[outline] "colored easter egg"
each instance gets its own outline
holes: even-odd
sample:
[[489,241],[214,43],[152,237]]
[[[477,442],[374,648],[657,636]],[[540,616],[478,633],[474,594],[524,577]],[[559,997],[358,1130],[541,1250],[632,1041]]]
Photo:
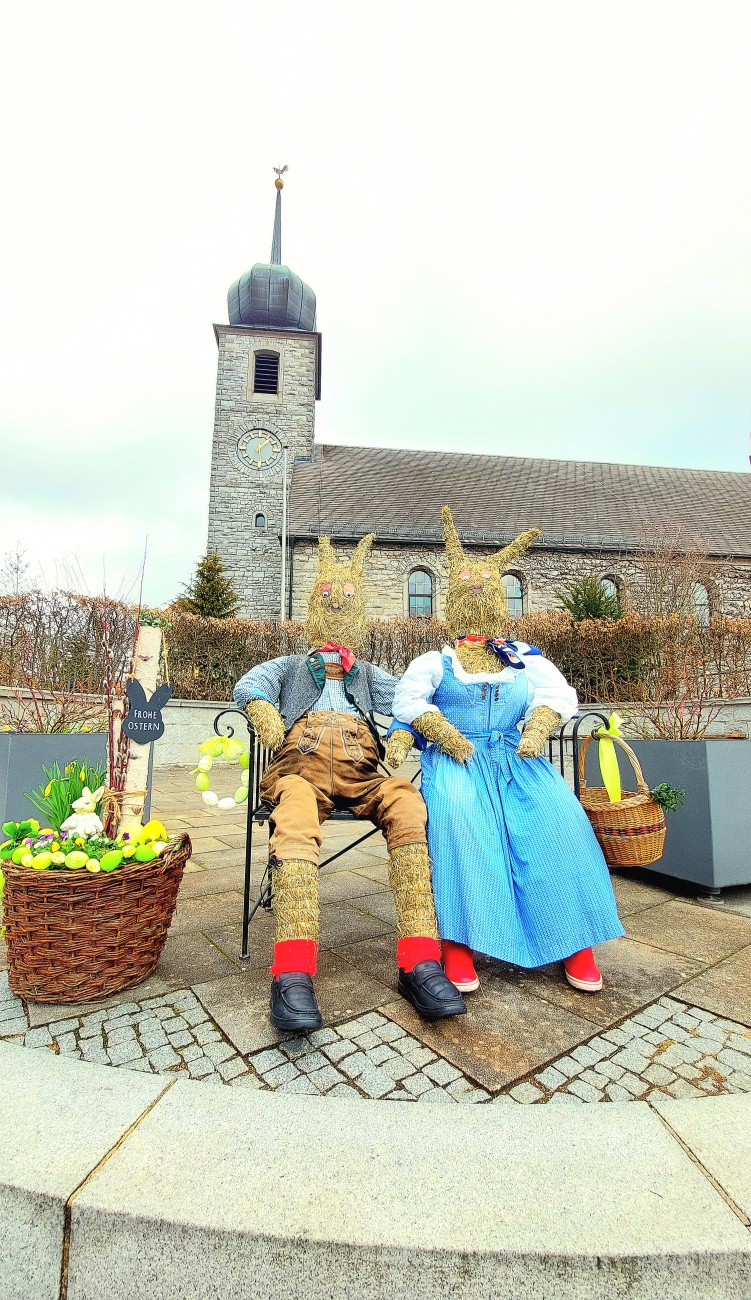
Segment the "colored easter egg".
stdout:
[[124,858],[124,852],[118,849],[114,849],[104,854],[100,862],[101,870],[106,873],[110,872],[119,867]]

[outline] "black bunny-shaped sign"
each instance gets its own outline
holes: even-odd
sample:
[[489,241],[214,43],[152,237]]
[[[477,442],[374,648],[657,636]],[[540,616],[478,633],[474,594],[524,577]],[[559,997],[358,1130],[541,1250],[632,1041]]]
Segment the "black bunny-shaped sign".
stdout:
[[128,682],[126,689],[129,701],[129,711],[122,724],[122,730],[127,737],[138,744],[145,744],[158,739],[163,735],[165,728],[161,713],[172,693],[172,688],[166,684],[158,687],[148,702],[142,684],[135,679]]

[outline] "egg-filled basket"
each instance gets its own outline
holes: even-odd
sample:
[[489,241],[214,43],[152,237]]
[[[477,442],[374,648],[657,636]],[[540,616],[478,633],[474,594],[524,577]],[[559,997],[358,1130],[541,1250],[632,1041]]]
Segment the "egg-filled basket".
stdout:
[[128,861],[112,873],[62,870],[36,871],[9,861],[1,863],[5,879],[3,916],[8,953],[10,991],[28,1001],[48,1003],[79,1003],[104,998],[142,982],[156,967],[163,951],[185,865],[191,854],[191,841],[186,833],[169,842],[160,855],[148,862]]

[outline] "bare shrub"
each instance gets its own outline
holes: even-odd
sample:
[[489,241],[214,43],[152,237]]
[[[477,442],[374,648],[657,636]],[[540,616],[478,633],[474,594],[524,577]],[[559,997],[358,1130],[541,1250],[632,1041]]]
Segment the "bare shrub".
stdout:
[[706,541],[697,533],[691,535],[683,524],[668,519],[661,530],[651,533],[640,545],[636,562],[640,575],[635,592],[641,612],[648,616],[670,616],[693,617],[696,613],[696,587],[703,587],[711,598],[716,582],[726,573],[726,566],[708,558]]
[[27,687],[29,677],[43,690],[74,691],[79,694],[102,694],[105,673],[104,628],[105,612],[109,622],[115,675],[121,679],[127,670],[132,650],[136,612],[121,604],[101,597],[93,598],[60,591],[45,593],[37,591],[0,598],[0,680],[4,685]]

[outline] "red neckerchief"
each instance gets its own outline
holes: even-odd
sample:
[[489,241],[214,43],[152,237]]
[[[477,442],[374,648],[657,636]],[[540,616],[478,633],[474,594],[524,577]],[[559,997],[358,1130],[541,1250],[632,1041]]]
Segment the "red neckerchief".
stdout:
[[349,673],[356,661],[356,657],[352,651],[348,648],[339,644],[329,641],[317,653],[339,653],[345,673]]

